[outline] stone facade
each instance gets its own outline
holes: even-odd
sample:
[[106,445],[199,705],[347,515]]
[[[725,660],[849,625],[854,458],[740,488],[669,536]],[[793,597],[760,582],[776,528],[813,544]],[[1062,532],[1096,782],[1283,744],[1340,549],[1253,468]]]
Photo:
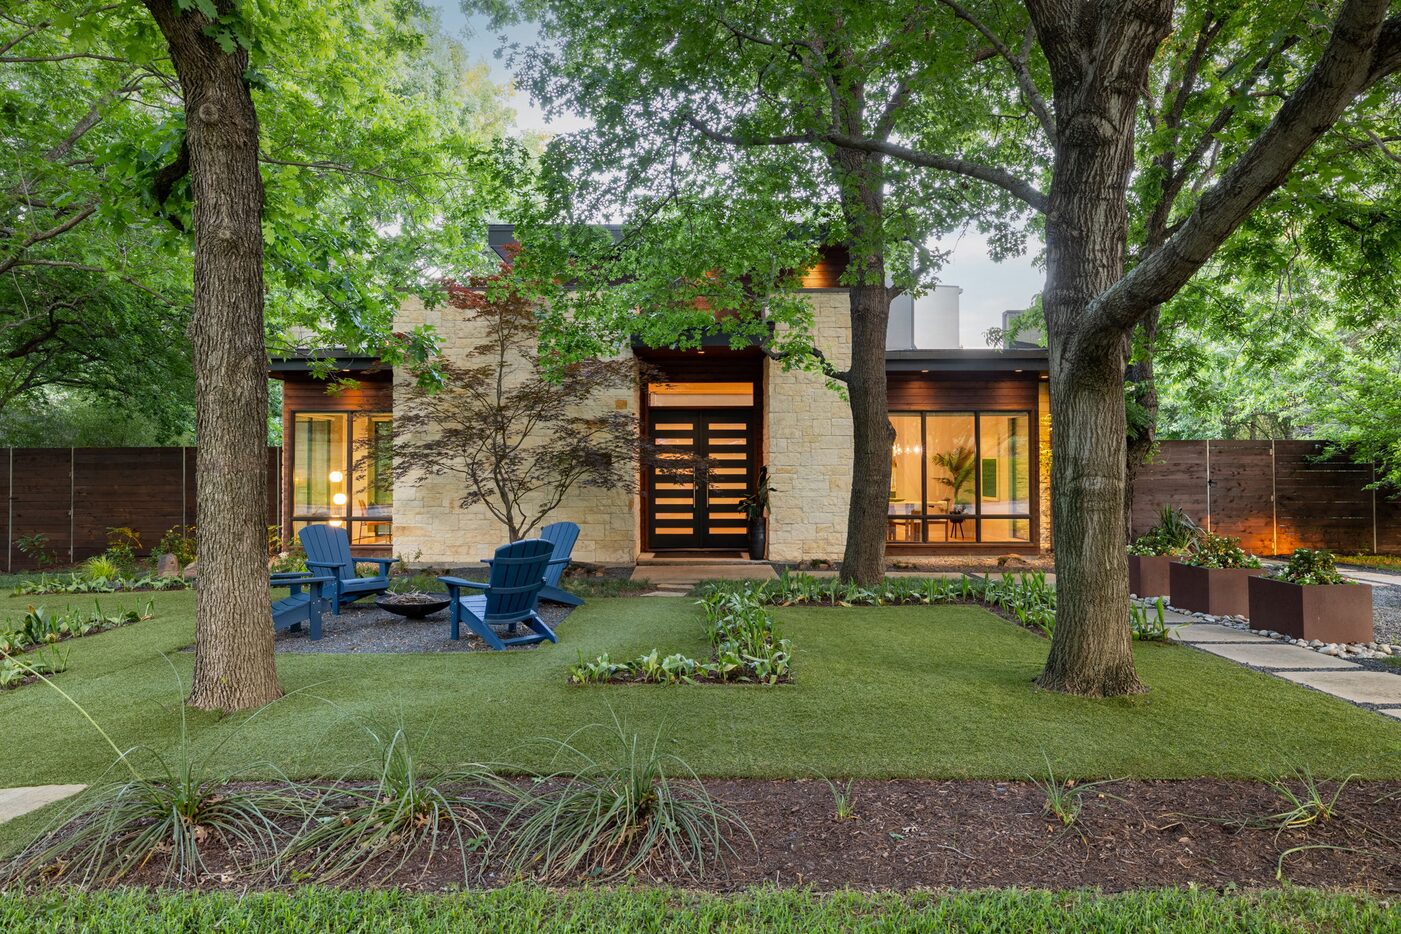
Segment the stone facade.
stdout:
[[[461,488],[452,476],[396,479],[394,507],[394,552],[415,566],[458,567],[475,565],[507,540],[506,528],[483,506],[461,507]],[[582,528],[573,556],[579,561],[605,564],[631,564],[638,553],[639,527],[637,497],[630,493],[576,487],[562,504],[544,521],[574,521]],[[462,360],[482,339],[460,309],[445,305],[429,310],[414,298],[404,303],[396,320],[396,328],[405,329],[421,324],[432,324],[439,334],[444,355],[452,360]],[[600,409],[637,412],[636,391],[619,391],[605,399],[593,400]],[[410,375],[396,369],[394,401],[396,420],[407,402]]]
[[[764,425],[770,481],[776,492],[772,495],[768,528],[770,560],[788,562],[817,559],[839,560],[844,552],[848,513],[852,458],[852,423],[849,405],[820,375],[801,371],[785,372],[780,364],[766,361]],[[814,342],[839,370],[849,365],[850,304],[846,290],[832,289],[807,292],[813,309]]]

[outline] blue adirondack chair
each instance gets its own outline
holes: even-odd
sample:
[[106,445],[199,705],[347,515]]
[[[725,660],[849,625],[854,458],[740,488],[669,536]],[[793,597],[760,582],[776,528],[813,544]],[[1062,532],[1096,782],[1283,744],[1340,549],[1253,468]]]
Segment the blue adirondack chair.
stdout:
[[[451,601],[451,638],[460,639],[460,627],[464,623],[494,650],[502,650],[512,645],[530,644],[545,641],[558,642],[558,638],[537,614],[536,608],[553,548],[550,543],[539,539],[529,539],[498,547],[490,566],[489,581],[483,582],[454,577],[438,577],[447,586]],[[503,639],[495,630],[494,626],[506,626],[509,637]],[[530,634],[514,636],[522,622],[530,630]],[[464,588],[480,590],[480,595],[461,595]]]
[[[326,573],[333,577],[333,614],[340,615],[340,607],[367,596],[386,593],[389,589],[388,569],[398,558],[354,558],[351,554],[348,535],[345,529],[326,525],[308,525],[301,529],[299,536],[307,556],[306,564],[309,569]],[[357,576],[356,561],[379,564],[380,570],[377,575],[366,577]]]
[[[562,589],[559,585],[563,574],[571,560],[572,550],[580,534],[578,525],[571,522],[560,522],[545,526],[540,530],[539,539],[548,542],[552,545],[552,554],[544,578],[545,584],[540,593],[540,598],[570,606],[581,606],[585,601],[581,598]],[[492,559],[484,559],[483,564],[492,565]]]
[[290,592],[287,597],[273,601],[271,607],[274,631],[286,630],[299,631],[303,623],[308,624],[309,638],[314,642],[322,637],[322,614],[330,608],[330,596],[327,589],[335,579],[329,576],[315,576],[305,573],[278,573],[273,575],[270,584],[275,588],[288,587]]

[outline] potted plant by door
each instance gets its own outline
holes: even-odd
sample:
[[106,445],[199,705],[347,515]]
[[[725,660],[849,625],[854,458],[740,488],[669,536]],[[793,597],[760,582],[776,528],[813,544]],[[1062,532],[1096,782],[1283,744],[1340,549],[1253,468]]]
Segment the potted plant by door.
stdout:
[[763,560],[766,553],[766,518],[769,505],[770,494],[775,491],[769,485],[767,466],[759,468],[755,489],[740,501],[747,517],[748,539],[748,549],[751,560]]
[[1245,552],[1239,545],[1239,539],[1204,533],[1192,546],[1186,556],[1170,563],[1170,588],[1172,605],[1180,609],[1220,616],[1246,616],[1249,612],[1247,579],[1265,573],[1258,558]]
[[1330,643],[1367,643],[1375,640],[1372,589],[1370,585],[1347,580],[1338,573],[1331,552],[1296,549],[1285,566],[1269,575],[1251,578],[1249,582],[1249,609],[1252,628],[1273,630],[1298,639],[1318,640]]
[[1157,524],[1128,546],[1129,584],[1131,593],[1141,598],[1170,597],[1170,565],[1173,559],[1185,556],[1201,534],[1200,528],[1181,508],[1169,505],[1162,505]]

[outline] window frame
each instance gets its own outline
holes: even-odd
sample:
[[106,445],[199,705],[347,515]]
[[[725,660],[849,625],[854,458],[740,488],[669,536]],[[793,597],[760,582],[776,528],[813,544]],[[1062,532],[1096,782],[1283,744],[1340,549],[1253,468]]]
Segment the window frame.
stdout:
[[[1036,413],[1033,409],[998,408],[990,409],[890,409],[889,416],[918,416],[920,420],[920,462],[921,512],[887,517],[919,522],[919,541],[902,542],[889,539],[889,524],[887,528],[887,544],[950,547],[965,545],[1021,547],[1037,547],[1039,530],[1038,504],[1039,460]],[[929,472],[928,421],[930,416],[971,416],[973,424],[975,472],[973,476],[974,500],[972,513],[932,512],[928,509]],[[1027,421],[1027,439],[1028,511],[1022,514],[1006,512],[988,513],[983,512],[982,464],[983,460],[983,441],[982,420],[984,416],[1024,417]],[[949,519],[956,516],[972,521],[974,534],[971,540],[936,542],[930,538],[931,522]],[[1028,535],[1025,541],[1008,539],[984,540],[983,520],[1019,520],[1028,521]]]
[[[382,547],[387,543],[380,542],[362,543],[357,546],[354,523],[386,524],[390,526],[390,543],[393,535],[394,513],[392,501],[388,516],[363,517],[354,514],[354,502],[356,457],[355,452],[355,419],[363,419],[372,423],[375,418],[388,418],[392,426],[393,410],[298,409],[288,412],[291,421],[290,444],[291,451],[288,463],[289,507],[289,533],[295,536],[301,524],[319,524],[339,520],[347,533],[353,547]],[[345,419],[346,499],[342,512],[325,516],[315,516],[298,513],[296,489],[298,434],[298,419],[303,416],[337,416]]]

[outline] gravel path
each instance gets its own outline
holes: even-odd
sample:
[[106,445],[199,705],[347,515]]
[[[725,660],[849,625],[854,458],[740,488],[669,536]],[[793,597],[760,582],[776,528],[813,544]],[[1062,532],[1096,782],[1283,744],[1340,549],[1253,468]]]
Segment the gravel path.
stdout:
[[1394,644],[1401,644],[1401,586],[1387,586],[1375,585],[1373,591],[1375,638],[1379,641],[1384,641]]
[[[412,620],[392,614],[368,602],[343,608],[341,616],[324,616],[322,639],[312,642],[305,632],[277,632],[274,647],[278,653],[333,654],[424,653],[488,651],[487,645],[464,628],[462,638],[454,642],[450,637],[449,613],[446,609],[421,620]],[[543,601],[539,606],[539,615],[553,629],[568,616],[572,608]]]

